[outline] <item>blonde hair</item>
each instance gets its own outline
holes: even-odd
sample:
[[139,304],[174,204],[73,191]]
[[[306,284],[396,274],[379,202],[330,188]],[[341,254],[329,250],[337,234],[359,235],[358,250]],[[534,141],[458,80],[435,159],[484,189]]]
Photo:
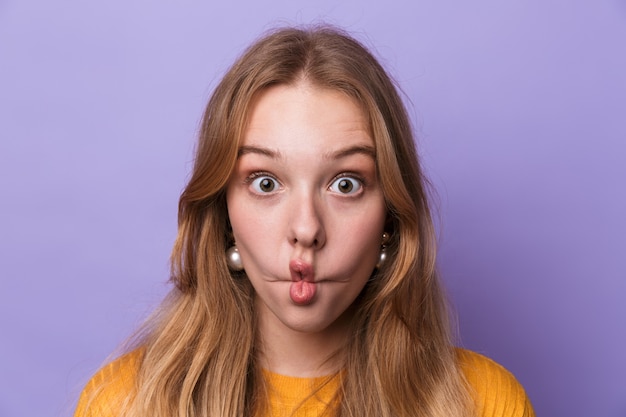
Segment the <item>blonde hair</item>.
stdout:
[[303,79],[314,86],[341,91],[361,103],[375,141],[377,171],[388,209],[389,261],[373,274],[357,301],[354,330],[345,349],[344,374],[338,396],[339,407],[330,414],[345,416],[470,416],[467,388],[457,362],[450,335],[446,304],[435,269],[435,242],[425,179],[419,165],[409,119],[394,84],[376,59],[356,40],[333,27],[279,29],[269,34],[251,46],[226,74],[214,92],[205,111],[192,175],[179,201],[179,230],[172,256],[172,280],[175,286],[157,314],[149,323],[140,343],[143,353],[137,384],[127,416],[250,416],[265,408],[261,370],[256,362],[253,290],[248,280],[229,272],[224,254],[230,242],[225,197],[225,188],[235,164],[251,101],[256,94],[271,85],[295,83]]

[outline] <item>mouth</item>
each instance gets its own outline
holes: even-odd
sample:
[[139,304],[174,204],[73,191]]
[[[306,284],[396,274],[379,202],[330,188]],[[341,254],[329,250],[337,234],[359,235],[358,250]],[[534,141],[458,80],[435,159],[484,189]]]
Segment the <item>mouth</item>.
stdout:
[[289,265],[292,283],[291,282],[289,292],[291,300],[294,304],[302,306],[308,305],[312,303],[317,291],[317,287],[314,278],[314,274],[313,267],[309,264],[300,260],[292,260]]
[[311,282],[311,283],[315,282],[314,278],[314,274],[313,267],[308,263],[301,260],[296,259],[289,262],[289,268],[291,276],[291,280],[294,282],[302,281]]

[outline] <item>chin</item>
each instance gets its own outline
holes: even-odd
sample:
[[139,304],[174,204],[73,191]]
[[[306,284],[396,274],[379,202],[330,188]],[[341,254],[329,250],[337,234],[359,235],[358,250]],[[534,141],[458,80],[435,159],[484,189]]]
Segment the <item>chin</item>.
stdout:
[[332,326],[333,322],[328,323],[327,321],[321,322],[318,320],[308,320],[284,320],[283,324],[291,330],[302,333],[313,334],[318,334],[330,329],[334,326]]
[[322,314],[319,309],[309,309],[298,307],[299,310],[294,314],[280,318],[283,325],[293,331],[309,334],[316,334],[333,333],[338,331],[345,332],[348,321],[347,315],[349,308],[342,313],[336,315],[331,313],[326,315]]

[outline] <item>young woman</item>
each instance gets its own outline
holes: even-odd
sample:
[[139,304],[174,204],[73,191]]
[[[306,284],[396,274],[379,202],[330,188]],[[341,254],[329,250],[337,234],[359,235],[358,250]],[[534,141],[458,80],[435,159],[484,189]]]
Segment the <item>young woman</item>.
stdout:
[[153,319],[148,323],[135,349],[103,368],[84,389],[75,416],[186,416],[534,416],[522,387],[506,370],[482,356],[453,347],[444,298],[435,270],[435,241],[423,175],[419,167],[409,120],[393,83],[374,57],[358,42],[337,30],[328,28],[298,29],[277,30],[251,46],[226,75],[210,99],[204,118],[192,176],[179,201],[179,234],[172,255],[173,290]]

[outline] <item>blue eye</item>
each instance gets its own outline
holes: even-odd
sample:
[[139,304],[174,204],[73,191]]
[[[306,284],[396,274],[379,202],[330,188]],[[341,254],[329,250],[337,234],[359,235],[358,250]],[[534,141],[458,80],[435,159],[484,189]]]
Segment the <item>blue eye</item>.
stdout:
[[351,195],[360,192],[363,186],[361,182],[357,179],[345,176],[343,176],[334,180],[330,186],[330,190],[342,194]]
[[251,186],[256,192],[261,193],[269,193],[276,190],[278,187],[278,183],[274,178],[267,176],[261,176],[254,178],[251,182]]

